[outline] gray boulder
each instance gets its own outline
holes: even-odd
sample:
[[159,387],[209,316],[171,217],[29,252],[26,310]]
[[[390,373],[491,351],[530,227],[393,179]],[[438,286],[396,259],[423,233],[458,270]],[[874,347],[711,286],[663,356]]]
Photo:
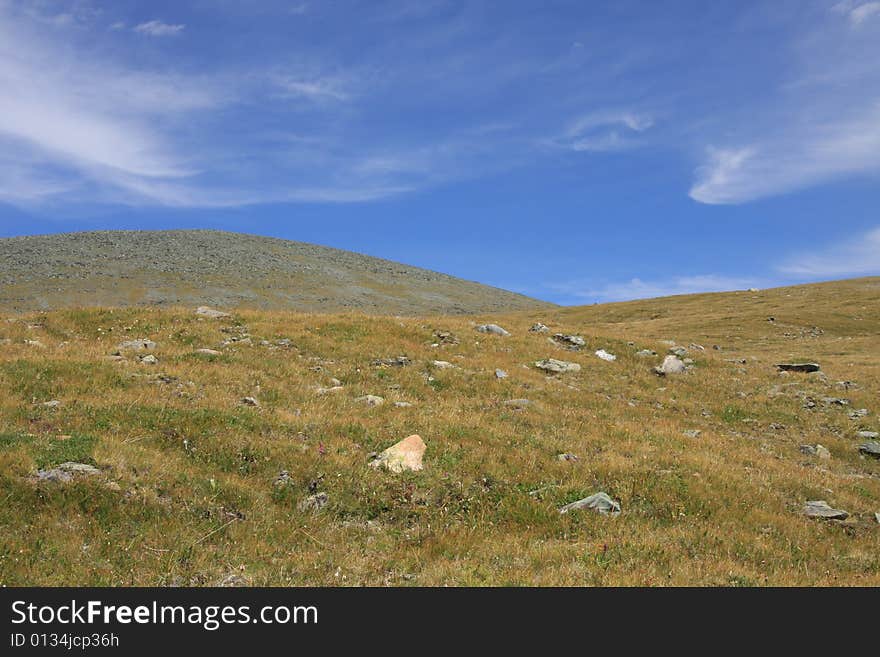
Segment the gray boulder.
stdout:
[[659,366],[655,367],[654,370],[658,375],[663,376],[682,373],[686,371],[687,367],[685,363],[675,355],[667,355]]
[[876,458],[880,458],[880,442],[874,441],[869,441],[858,446],[858,451],[862,454]]
[[590,496],[565,505],[559,509],[560,514],[565,514],[572,510],[587,509],[593,510],[601,514],[607,514],[616,515],[620,514],[621,510],[619,503],[610,498],[605,492],[600,492]]
[[580,371],[581,367],[579,364],[570,362],[563,361],[551,358],[540,360],[534,363],[537,368],[552,373],[561,373],[576,372]]
[[495,324],[485,324],[481,325],[478,325],[475,330],[482,333],[487,333],[502,336],[510,336],[509,332],[503,328]]
[[809,517],[816,518],[840,520],[845,520],[849,515],[846,511],[835,509],[830,506],[826,501],[822,500],[816,501],[807,501],[803,509],[803,514]]

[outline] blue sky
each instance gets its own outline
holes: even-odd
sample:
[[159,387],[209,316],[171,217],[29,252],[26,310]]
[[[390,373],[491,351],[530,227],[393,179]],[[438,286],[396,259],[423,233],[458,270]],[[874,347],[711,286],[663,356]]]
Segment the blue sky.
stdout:
[[320,243],[418,265],[567,304],[825,280],[880,272],[880,2],[863,0],[671,1],[305,1],[73,2],[0,0],[0,236],[96,229],[220,228]]

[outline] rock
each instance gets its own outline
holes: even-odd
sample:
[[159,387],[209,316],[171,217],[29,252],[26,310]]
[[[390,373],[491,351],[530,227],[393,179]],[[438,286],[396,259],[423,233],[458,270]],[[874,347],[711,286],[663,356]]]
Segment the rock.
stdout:
[[879,525],[880,523],[880,512],[875,512],[874,516],[875,520]]
[[874,441],[869,441],[858,446],[858,451],[862,454],[876,458],[880,458],[880,442]]
[[331,387],[341,387],[342,383],[339,379],[335,378],[331,378],[329,382]]
[[440,360],[434,360],[429,363],[433,366],[438,369],[448,369],[457,368],[457,366],[449,362]]
[[850,516],[846,511],[834,509],[824,500],[807,501],[803,509],[803,514],[809,517],[827,519],[844,520]]
[[75,462],[65,462],[53,468],[45,470],[39,470],[36,475],[37,479],[41,481],[47,481],[68,482],[79,476],[97,476],[101,474],[100,470],[92,465]]
[[411,435],[383,451],[369,465],[375,468],[383,467],[391,472],[398,473],[405,471],[419,471],[423,469],[422,459],[427,447],[419,435]]
[[850,403],[848,399],[836,398],[830,397],[826,397],[821,399],[824,404],[831,405],[835,405],[846,406]]
[[689,351],[685,348],[680,346],[673,346],[675,347],[670,347],[668,351],[673,354],[679,357],[683,357],[687,355]]
[[195,314],[206,317],[214,319],[230,318],[232,315],[226,312],[221,311],[205,306],[200,306],[195,310]]
[[657,355],[655,351],[648,349],[643,349],[638,351],[635,355],[638,357],[650,357],[655,356]]
[[757,288],[751,287],[753,288],[748,288],[748,292],[755,293],[759,292],[759,289]]
[[394,406],[398,408],[408,408],[414,406],[410,403],[405,401],[396,401],[395,403],[394,401]]
[[329,394],[343,390],[343,386],[332,386],[330,387],[320,387],[316,389],[316,395],[324,395]]
[[411,360],[405,356],[399,356],[391,358],[384,358],[374,359],[370,365],[377,366],[402,367],[411,365]]
[[831,454],[829,450],[820,444],[816,444],[815,449],[816,457],[817,455],[820,459],[827,460],[831,460]]
[[857,437],[865,439],[876,439],[880,437],[880,433],[873,431],[857,431]]
[[117,348],[121,350],[151,350],[156,348],[156,343],[148,339],[137,339],[135,340],[125,341],[119,344]]
[[25,339],[23,344],[25,344],[32,347],[41,348],[45,348],[44,344],[38,340]]
[[44,402],[41,405],[46,408],[54,409],[59,407],[62,403],[58,400],[52,400]]
[[535,367],[542,370],[553,373],[560,373],[579,372],[581,368],[580,364],[563,361],[551,358],[547,359],[539,360],[534,363]]
[[511,399],[503,402],[504,406],[512,407],[516,409],[522,409],[528,406],[532,403],[529,399]]
[[549,332],[549,328],[542,323],[539,322],[534,324],[530,327],[529,332],[538,333],[545,333]]
[[603,360],[611,362],[615,361],[617,357],[614,355],[608,352],[603,349],[600,349],[595,352],[596,356]]
[[621,511],[620,504],[613,500],[605,492],[600,492],[590,496],[563,506],[559,510],[560,514],[565,514],[572,510],[587,509],[591,509],[601,514],[605,514],[618,515]]
[[484,324],[482,325],[478,325],[475,330],[482,333],[488,333],[497,335],[502,336],[510,336],[509,332],[499,326],[495,324]]
[[690,430],[686,430],[682,431],[682,434],[687,437],[692,438],[696,438],[700,436],[701,434],[701,430],[691,429]]
[[694,343],[690,343],[688,348],[692,350],[703,351],[705,351],[705,347],[701,345]]
[[326,506],[329,501],[329,495],[325,492],[320,492],[303,499],[298,505],[298,509],[303,512],[307,512],[309,511],[314,512],[319,511]]
[[438,344],[444,344],[455,345],[459,344],[459,340],[453,333],[449,331],[439,330],[435,330],[433,334]]
[[372,407],[378,406],[384,404],[384,398],[374,395],[369,394],[355,398],[356,402],[364,403],[369,406]]
[[677,374],[685,372],[688,369],[684,362],[674,355],[667,355],[664,359],[661,365],[654,368],[655,373],[661,376],[665,376],[671,374]]
[[820,371],[820,365],[816,363],[783,363],[775,365],[780,371],[797,372],[803,372],[808,373]]
[[255,407],[259,407],[260,405],[257,399],[253,397],[248,396],[241,399],[242,404]]
[[152,354],[148,354],[138,358],[141,363],[150,365],[154,365],[158,363],[158,359]]
[[584,338],[578,335],[566,335],[559,333],[552,335],[552,340],[570,349],[579,349],[585,346],[586,342]]
[[293,480],[288,471],[282,470],[276,478],[273,483],[274,486],[278,487],[290,485],[294,484]]
[[200,348],[195,351],[196,354],[215,356],[222,355],[220,351],[208,348]]
[[569,453],[562,453],[557,455],[557,460],[567,462],[575,462],[579,460],[579,457],[573,454]]
[[854,420],[856,420],[865,417],[869,414],[868,410],[864,408],[854,410],[849,413],[849,417]]
[[508,376],[507,372],[501,369],[496,369],[494,373],[496,379],[503,379],[508,377]]

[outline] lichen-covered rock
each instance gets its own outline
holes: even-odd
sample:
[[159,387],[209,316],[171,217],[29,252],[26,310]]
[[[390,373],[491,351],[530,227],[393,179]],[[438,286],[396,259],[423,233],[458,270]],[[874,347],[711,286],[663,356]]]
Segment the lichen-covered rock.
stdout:
[[593,510],[601,514],[617,515],[622,511],[619,503],[610,498],[605,492],[600,492],[587,497],[565,505],[559,509],[560,514],[565,514],[572,510],[587,509]]
[[580,371],[581,367],[579,364],[550,358],[546,359],[540,360],[534,363],[536,368],[553,373],[563,373],[576,372]]

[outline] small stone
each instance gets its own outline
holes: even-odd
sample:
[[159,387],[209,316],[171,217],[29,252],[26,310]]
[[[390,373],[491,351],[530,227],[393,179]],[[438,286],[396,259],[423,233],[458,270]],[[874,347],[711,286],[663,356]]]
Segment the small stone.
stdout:
[[320,492],[303,499],[298,505],[298,509],[303,512],[315,512],[319,511],[325,507],[329,501],[329,495],[325,492]]
[[44,402],[40,405],[47,408],[52,409],[58,408],[61,404],[62,403],[58,400],[52,400]]
[[344,389],[342,386],[332,386],[328,387],[320,387],[316,389],[316,395],[324,395],[329,394],[340,391]]
[[527,399],[511,399],[503,402],[504,406],[512,407],[516,409],[522,409],[528,407],[532,402]]
[[831,454],[829,450],[820,444],[815,445],[816,456],[824,460],[831,460]]
[[579,459],[579,457],[573,454],[569,453],[562,453],[557,455],[557,460],[567,462],[577,462]]
[[596,356],[603,360],[611,362],[615,361],[617,357],[614,355],[608,352],[603,349],[600,349],[595,352]]
[[572,510],[587,509],[591,509],[601,514],[607,514],[616,515],[620,514],[621,510],[619,503],[610,498],[605,492],[599,492],[588,497],[565,505],[559,509],[560,514],[565,514]]
[[840,520],[845,520],[849,515],[846,511],[834,509],[824,500],[807,501],[803,509],[803,514],[809,517]]
[[871,440],[880,437],[880,433],[873,431],[858,431],[857,434],[859,438]]
[[200,306],[195,310],[195,314],[206,317],[214,319],[230,318],[231,314],[205,306]]
[[865,417],[869,414],[868,410],[864,408],[854,410],[849,413],[849,417],[854,420],[856,420]]
[[154,365],[158,363],[158,359],[152,354],[147,355],[143,356],[139,359],[141,363],[150,365]]
[[685,430],[681,433],[685,436],[689,438],[697,438],[702,434],[701,430],[693,429]]
[[552,336],[552,340],[571,349],[579,349],[585,346],[586,342],[584,338],[578,335],[568,335],[557,333]]
[[364,403],[369,406],[372,407],[378,406],[384,404],[384,398],[374,395],[369,394],[362,396],[358,397],[354,400],[357,402]]
[[661,376],[665,376],[671,374],[677,374],[685,372],[687,368],[684,362],[674,355],[667,355],[664,359],[661,365],[654,368],[655,373]]
[[669,347],[669,352],[679,357],[683,357],[687,355],[689,351],[685,348],[680,346]]
[[248,396],[241,399],[242,404],[255,407],[259,407],[260,405],[257,399],[253,397]]
[[395,403],[394,401],[394,406],[398,408],[408,408],[413,406],[414,405],[409,402],[403,401],[396,401]]
[[376,366],[401,367],[408,366],[411,364],[411,360],[406,356],[398,356],[391,358],[384,358],[374,359],[371,363],[371,365]]
[[200,348],[195,351],[195,353],[203,355],[215,356],[222,355],[220,351],[208,348]]
[[508,377],[508,376],[507,372],[501,369],[496,369],[494,373],[496,379],[503,379]]
[[553,373],[558,373],[579,372],[581,368],[580,364],[563,361],[551,358],[547,359],[539,360],[534,363],[535,367],[542,370]]
[[476,331],[483,333],[488,333],[501,336],[510,336],[509,332],[499,326],[495,324],[484,324],[476,327]]
[[824,404],[830,405],[834,405],[845,406],[850,404],[849,400],[847,399],[828,397],[826,397],[821,400]]
[[438,369],[448,369],[457,368],[457,366],[449,362],[440,360],[434,360],[430,362],[432,366]]
[[638,357],[650,357],[655,356],[657,355],[655,351],[648,349],[643,349],[638,351],[635,355]]
[[329,383],[331,387],[341,387],[342,383],[339,379],[335,378],[331,378]]
[[538,333],[545,333],[549,332],[549,328],[542,323],[539,322],[534,324],[530,327],[529,332]]
[[783,363],[775,365],[780,371],[797,372],[803,372],[808,373],[820,371],[820,365],[816,363]]
[[862,454],[876,458],[880,458],[880,442],[874,441],[869,441],[858,446],[858,451]]
[[394,473],[400,473],[406,470],[411,471],[419,471],[423,469],[422,461],[426,446],[420,436],[414,434],[402,440],[380,453],[374,461],[370,462],[370,466],[376,468],[382,467]]

